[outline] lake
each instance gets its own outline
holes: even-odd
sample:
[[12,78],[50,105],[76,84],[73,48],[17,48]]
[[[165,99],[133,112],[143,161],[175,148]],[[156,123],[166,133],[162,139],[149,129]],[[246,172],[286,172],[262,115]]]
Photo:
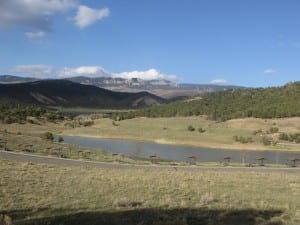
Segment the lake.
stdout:
[[186,161],[188,156],[193,155],[197,157],[197,161],[202,162],[217,162],[221,160],[225,157],[231,157],[231,162],[244,163],[257,163],[257,159],[263,157],[267,159],[264,163],[283,164],[287,163],[287,160],[293,158],[300,158],[300,152],[269,151],[234,150],[222,149],[201,148],[199,147],[183,146],[163,144],[152,142],[146,142],[127,140],[106,139],[102,138],[95,138],[76,136],[63,136],[65,143],[73,144],[82,147],[98,149],[102,149],[112,153],[121,153],[127,156],[137,158],[149,158],[150,155],[158,155],[161,159],[179,161]]

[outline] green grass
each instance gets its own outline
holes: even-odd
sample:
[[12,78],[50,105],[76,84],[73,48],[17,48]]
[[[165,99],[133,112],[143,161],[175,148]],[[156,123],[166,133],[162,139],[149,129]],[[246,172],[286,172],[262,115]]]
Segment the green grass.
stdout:
[[[178,117],[173,118],[135,118],[118,122],[118,126],[112,125],[112,121],[109,119],[97,119],[92,127],[83,127],[72,129],[64,129],[62,134],[81,135],[99,137],[130,139],[153,141],[172,144],[191,145],[205,147],[219,148],[240,149],[257,149],[298,150],[298,146],[279,145],[275,146],[264,146],[259,135],[254,136],[253,131],[260,129],[265,133],[275,124],[279,127],[279,132],[292,131],[299,132],[300,128],[297,124],[299,124],[299,118],[270,120],[254,119],[244,119],[234,120],[218,123],[214,121],[208,120],[203,117]],[[235,135],[247,137],[253,137],[254,143],[242,144],[233,140],[233,136]],[[192,132],[187,129],[189,125],[192,125],[196,130]],[[206,131],[202,133],[198,132],[198,128],[202,127]],[[271,136],[276,140],[278,140],[276,134]]]
[[[112,162],[119,161],[120,163],[141,164],[149,164],[149,161],[136,160],[126,157],[119,157],[114,156],[110,153],[100,149],[95,149],[83,148],[73,145],[65,143],[59,143],[56,141],[52,141],[41,138],[39,135],[34,136],[32,135],[26,135],[0,131],[0,140],[4,140],[7,141],[7,151],[18,152],[29,154],[57,157],[80,160],[94,161],[105,162]],[[26,147],[26,145],[33,145],[30,147]]]
[[[122,139],[128,139],[146,141],[153,141],[163,143],[182,145],[190,145],[204,147],[234,149],[265,150],[291,150],[298,151],[300,145],[291,145],[283,143],[280,144],[267,146],[263,145],[260,135],[253,135],[253,132],[261,129],[265,135],[267,135],[278,141],[278,134],[266,134],[272,126],[278,127],[280,132],[293,133],[300,132],[300,118],[270,119],[255,119],[251,118],[231,120],[224,122],[217,122],[208,120],[204,117],[185,117],[163,118],[137,118],[121,121],[116,123],[117,126],[113,125],[113,121],[106,118],[100,118],[86,115],[81,117],[83,121],[94,121],[94,125],[87,127],[82,126],[74,128],[65,125],[74,122],[69,120],[58,123],[41,123],[41,125],[33,124],[2,124],[1,127],[15,133],[20,132],[27,135],[38,134],[49,131],[56,134],[85,136]],[[234,141],[233,136],[251,137],[255,142],[244,144]],[[187,129],[190,124],[196,129],[192,132]],[[197,131],[200,127],[206,131],[202,133]]]
[[[102,162],[125,164],[148,165],[152,164],[150,159],[143,159],[130,157],[122,155],[114,155],[111,153],[101,149],[85,148],[79,147],[75,145],[64,143],[60,143],[56,140],[52,141],[39,137],[42,135],[30,135],[18,134],[10,132],[4,132],[0,130],[0,140],[4,140],[7,141],[6,148],[7,151],[28,154],[46,156],[79,160]],[[180,161],[166,160],[160,159],[154,164],[160,165],[183,166],[191,166],[190,162],[186,161]],[[224,167],[224,164],[221,162],[215,161],[217,162],[195,162],[194,166],[207,167]],[[270,164],[268,163],[265,167],[281,168],[286,166],[282,164]],[[241,163],[230,163],[230,167],[244,167],[245,165]],[[0,146],[0,150],[3,150],[3,146]],[[31,147],[26,147],[26,145],[31,145]]]
[[203,171],[161,170],[145,168],[123,169],[98,169],[26,163],[11,161],[0,159],[0,211],[12,217],[15,224],[54,224],[176,224],[180,225],[191,224],[270,225],[279,224],[295,225],[300,223],[300,176],[296,173],[240,172],[225,172]]

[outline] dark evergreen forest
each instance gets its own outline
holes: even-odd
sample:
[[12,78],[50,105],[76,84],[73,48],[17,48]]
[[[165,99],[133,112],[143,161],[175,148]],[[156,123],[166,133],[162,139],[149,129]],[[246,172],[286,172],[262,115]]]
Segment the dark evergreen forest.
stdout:
[[136,117],[165,117],[190,116],[207,115],[209,119],[220,121],[225,121],[230,119],[250,117],[261,118],[279,118],[300,116],[300,82],[296,82],[292,83],[289,83],[282,87],[258,88],[235,90],[230,90],[219,92],[209,93],[202,96],[202,99],[187,101],[178,101],[167,104],[158,105],[139,110],[127,112],[116,112],[112,114],[112,118],[116,120],[128,119]]

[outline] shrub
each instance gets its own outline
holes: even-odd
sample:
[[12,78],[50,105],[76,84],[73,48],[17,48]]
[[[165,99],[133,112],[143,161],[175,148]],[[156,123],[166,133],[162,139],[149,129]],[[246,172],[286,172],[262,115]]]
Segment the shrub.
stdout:
[[16,122],[14,119],[8,116],[6,117],[4,117],[3,122],[5,124],[10,124]]
[[296,143],[300,143],[300,135],[296,137],[295,141]]
[[50,132],[47,132],[43,133],[41,137],[47,140],[49,140],[53,141],[54,139],[54,137],[52,133]]
[[115,126],[119,126],[120,124],[115,121],[112,121],[112,125]]
[[58,142],[60,142],[60,143],[64,141],[63,137],[59,136],[58,138]]
[[279,140],[282,140],[292,142],[300,143],[300,133],[294,133],[290,134],[284,133],[280,133],[279,138]]
[[252,143],[253,141],[252,137],[247,137],[247,143]]
[[262,134],[262,130],[260,129],[253,131],[253,135]]
[[252,143],[253,141],[252,137],[248,137],[238,136],[233,136],[233,139],[237,142],[244,143],[242,144],[248,143]]
[[34,120],[30,119],[27,119],[26,121],[31,124],[34,124]]
[[75,121],[73,122],[68,122],[64,124],[65,127],[76,128],[76,126],[77,126]]
[[272,138],[271,138],[267,136],[263,136],[262,141],[263,144],[266,145],[271,145],[272,141]]
[[189,125],[187,128],[188,131],[195,131],[195,128],[193,126]]
[[206,132],[204,131],[206,130],[200,127],[199,129],[198,127],[198,132],[202,133]]
[[92,126],[94,123],[94,121],[85,121],[81,124],[85,127]]
[[279,136],[279,140],[283,140],[288,141],[289,139],[289,135],[286,133],[280,133]]
[[270,133],[278,133],[279,129],[278,127],[271,127],[270,129]]
[[300,133],[292,133],[294,134],[290,134],[289,137],[289,141],[294,142],[295,140],[296,143],[300,143]]

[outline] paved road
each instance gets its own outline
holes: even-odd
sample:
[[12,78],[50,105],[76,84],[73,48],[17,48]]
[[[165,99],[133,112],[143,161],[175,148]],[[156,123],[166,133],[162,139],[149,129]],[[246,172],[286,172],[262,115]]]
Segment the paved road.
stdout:
[[296,168],[279,168],[257,167],[218,167],[202,166],[204,167],[198,166],[173,166],[151,165],[134,165],[114,163],[96,162],[67,159],[64,159],[46,156],[42,156],[19,153],[14,152],[0,151],[0,158],[25,162],[40,163],[53,164],[63,166],[77,166],[95,168],[104,168],[127,169],[139,169],[139,168],[155,170],[188,170],[211,171],[216,171],[235,172],[239,171],[248,172],[260,172],[271,173],[269,172],[276,173],[300,173],[300,167]]

